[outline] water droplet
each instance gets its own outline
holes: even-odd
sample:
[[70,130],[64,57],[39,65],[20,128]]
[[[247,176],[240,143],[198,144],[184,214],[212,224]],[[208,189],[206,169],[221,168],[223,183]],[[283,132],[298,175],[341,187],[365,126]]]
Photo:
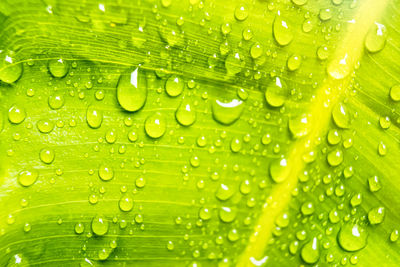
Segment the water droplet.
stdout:
[[321,21],[327,21],[331,19],[332,17],[332,9],[328,8],[324,8],[319,11],[319,17]]
[[340,102],[334,106],[332,110],[332,116],[333,120],[338,127],[343,128],[349,128],[350,126],[351,121],[349,112],[347,108],[343,103]]
[[234,99],[229,102],[225,101],[221,101],[217,99],[217,100],[213,101],[212,104],[212,113],[215,120],[220,123],[225,125],[229,125],[233,123],[240,118],[241,115],[244,109],[244,102],[240,100]]
[[180,106],[178,108],[175,113],[175,117],[178,122],[179,123],[184,126],[189,126],[193,124],[196,120],[196,112],[193,107],[191,101],[184,98],[181,102]]
[[18,124],[24,121],[26,116],[26,112],[24,108],[16,104],[13,104],[8,111],[8,118],[11,123]]
[[350,203],[353,207],[355,207],[361,204],[362,202],[362,195],[359,193],[355,195],[351,198]]
[[18,178],[18,182],[23,186],[27,187],[35,183],[38,177],[38,172],[35,170],[31,170],[33,171],[24,171],[20,172]]
[[315,23],[314,19],[307,19],[303,22],[302,26],[302,30],[306,33],[307,33],[311,32],[314,27]]
[[242,147],[242,143],[241,143],[240,139],[236,138],[233,138],[231,142],[230,147],[233,152],[239,152]]
[[296,5],[301,6],[307,3],[308,0],[292,0],[292,2]]
[[82,234],[84,232],[84,228],[85,228],[83,224],[79,222],[80,223],[76,223],[74,229],[76,234]]
[[251,191],[251,185],[249,180],[247,179],[243,181],[242,181],[240,185],[240,192],[245,195],[249,194]]
[[53,77],[60,78],[64,77],[68,72],[69,68],[69,66],[68,62],[62,59],[55,59],[53,60],[49,60],[48,65],[49,72],[50,72]]
[[135,70],[130,69],[121,74],[118,82],[117,89],[117,100],[121,107],[127,111],[132,112],[136,111],[142,108],[146,102],[147,96],[147,82],[145,74],[142,68],[138,67],[134,69]]
[[157,112],[153,114],[149,116],[148,116],[145,122],[145,130],[148,136],[152,138],[159,138],[165,134],[166,130],[166,122],[163,115]]
[[381,156],[385,156],[387,153],[387,149],[386,145],[382,142],[381,141],[378,145],[378,154]]
[[225,60],[225,65],[226,71],[228,75],[235,75],[240,72],[241,72],[244,65],[244,61],[241,56],[238,52],[234,53],[229,54]]
[[329,218],[330,222],[334,224],[339,222],[340,221],[340,217],[337,210],[335,209],[334,209],[330,211],[329,214]]
[[138,188],[143,188],[145,186],[146,182],[146,180],[142,177],[140,177],[136,179],[135,184]]
[[330,129],[328,132],[327,136],[327,140],[330,145],[334,145],[338,144],[341,140],[341,136],[339,132],[335,129]]
[[13,255],[9,260],[6,267],[17,267],[22,266],[29,267],[30,265],[30,264],[27,258],[22,254],[18,253],[18,254]]
[[6,83],[10,84],[16,81],[20,78],[22,74],[23,68],[22,64],[20,63],[15,64],[14,56],[14,52],[10,51],[8,53],[4,50],[0,50],[0,80]]
[[237,91],[237,95],[240,99],[244,101],[247,100],[247,99],[249,95],[247,91],[243,88],[238,88]]
[[311,115],[309,114],[301,114],[303,115],[291,117],[288,122],[288,126],[290,131],[295,138],[299,138],[307,135],[309,132],[311,124]]
[[175,97],[179,95],[183,92],[184,86],[184,81],[180,78],[178,76],[172,75],[174,76],[169,77],[166,82],[165,85],[165,89],[168,95],[172,97]]
[[190,162],[191,166],[196,168],[199,167],[200,163],[200,162],[199,158],[195,155],[194,155],[190,158]]
[[240,21],[244,21],[248,16],[248,10],[246,6],[242,5],[238,6],[235,9],[234,15],[236,19]]
[[229,186],[221,183],[216,192],[216,196],[219,200],[224,201],[225,201],[232,197],[234,193],[234,190],[230,187]]
[[107,219],[99,214],[92,219],[91,226],[93,233],[99,236],[105,235],[108,231],[109,227],[109,223]]
[[102,123],[103,119],[103,112],[95,107],[91,105],[87,107],[86,117],[87,123],[90,127],[95,129],[100,127]]
[[385,215],[385,208],[383,207],[374,207],[376,208],[372,208],[368,213],[368,218],[369,222],[373,225],[379,224],[383,222]]
[[287,61],[287,66],[290,71],[295,71],[300,68],[301,62],[301,57],[295,54],[291,56],[290,56]]
[[116,141],[117,135],[115,131],[116,130],[108,130],[105,135],[105,138],[107,142],[108,143],[112,144],[113,143]]
[[229,241],[234,242],[235,242],[239,239],[239,235],[236,229],[232,229],[228,232],[228,236],[227,236]]
[[320,46],[317,50],[317,55],[320,60],[326,60],[329,56],[329,50],[327,46]]
[[122,211],[127,212],[132,210],[134,204],[133,199],[127,196],[124,196],[120,198],[119,203],[119,207]]
[[98,172],[99,177],[104,181],[108,181],[112,179],[114,177],[114,173],[113,169],[106,165],[102,164],[103,165],[100,165]]
[[387,31],[386,27],[382,24],[375,22],[368,32],[366,37],[365,40],[365,46],[368,51],[372,53],[374,53],[378,52],[384,48],[386,42],[387,36]]
[[167,249],[170,251],[174,250],[174,243],[172,241],[168,241],[167,245]]
[[391,126],[391,122],[389,117],[387,116],[385,117],[380,117],[379,122],[380,125],[382,129],[387,129]]
[[52,131],[54,127],[54,123],[50,121],[44,120],[39,120],[37,123],[37,127],[40,132],[43,133],[48,133]]
[[389,238],[391,242],[396,242],[399,238],[399,230],[395,229],[391,232],[390,237],[391,238]]
[[319,245],[318,239],[315,237],[310,241],[308,242],[302,247],[301,252],[301,257],[305,262],[309,264],[313,264],[317,262],[318,261],[320,256]]
[[290,221],[289,220],[289,216],[287,212],[284,212],[280,214],[276,217],[275,222],[276,225],[281,228],[284,228],[288,226]]
[[49,164],[53,162],[55,157],[55,154],[53,150],[49,148],[45,148],[40,151],[39,156],[43,163]]
[[277,159],[272,161],[270,165],[269,170],[272,180],[277,183],[280,183],[284,181],[288,178],[289,175],[291,170],[289,165],[286,159],[284,158],[280,158],[282,159]]
[[355,224],[347,223],[342,226],[338,234],[338,242],[341,247],[346,251],[353,252],[358,251],[365,247],[367,243],[367,240],[368,234],[365,228],[357,224]]
[[221,207],[219,211],[219,216],[222,221],[228,223],[233,222],[235,220],[237,212],[236,209],[228,207]]
[[334,79],[342,79],[348,76],[352,68],[349,63],[350,61],[348,54],[345,54],[344,56],[336,58],[330,62],[327,66],[327,71],[330,76]]
[[272,106],[273,107],[278,107],[282,106],[285,102],[289,94],[289,92],[285,82],[278,77],[275,77],[273,81],[269,83],[269,84],[265,92],[265,98],[268,104]]
[[397,85],[392,86],[390,90],[390,96],[392,100],[396,102],[400,101],[400,84],[395,84]]
[[260,57],[261,55],[262,57],[263,51],[263,47],[258,43],[256,43],[252,45],[250,49],[250,54],[253,59],[256,59]]
[[59,94],[55,94],[48,97],[48,103],[50,107],[50,108],[55,109],[59,109],[63,106],[65,101],[63,96]]
[[327,158],[327,162],[328,160],[329,165],[335,167],[339,165],[343,162],[343,153],[340,149],[336,149],[328,153]]
[[273,24],[273,34],[275,39],[277,43],[283,46],[285,46],[289,44],[293,39],[293,33],[291,28],[285,19],[281,16],[280,12],[279,10],[277,14],[275,17]]
[[183,46],[185,42],[184,39],[184,33],[180,32],[178,28],[170,25],[169,26],[165,26],[161,25],[159,29],[159,33],[162,39],[166,42],[172,47],[179,47]]
[[305,216],[313,214],[315,210],[314,204],[311,202],[304,202],[301,207],[301,213]]
[[211,219],[212,215],[211,211],[210,209],[206,207],[202,207],[199,211],[199,217],[203,220],[205,221]]
[[243,28],[242,35],[244,40],[248,41],[252,39],[253,35],[253,33],[250,28],[245,28],[244,30]]

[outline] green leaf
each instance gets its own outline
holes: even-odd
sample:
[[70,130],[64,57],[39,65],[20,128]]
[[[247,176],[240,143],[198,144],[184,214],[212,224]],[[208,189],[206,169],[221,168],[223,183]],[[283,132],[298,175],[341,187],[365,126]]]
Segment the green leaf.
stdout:
[[0,206],[0,265],[5,266],[268,266],[397,266],[400,259],[398,233],[400,226],[400,173],[399,160],[400,41],[398,0],[248,1],[153,0],[127,1],[4,0],[0,2]]

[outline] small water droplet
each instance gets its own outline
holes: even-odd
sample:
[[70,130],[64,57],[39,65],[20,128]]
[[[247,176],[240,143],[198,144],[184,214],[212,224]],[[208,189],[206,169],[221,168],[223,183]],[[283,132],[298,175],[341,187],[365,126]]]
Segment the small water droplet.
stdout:
[[225,60],[225,65],[226,71],[228,75],[235,75],[242,71],[242,67],[243,68],[245,63],[243,59],[239,53],[237,52],[229,54]]
[[28,260],[23,254],[19,253],[10,257],[10,258],[8,262],[6,267],[17,267],[21,266],[28,267],[30,266],[30,264]]
[[138,67],[134,69],[135,70],[130,69],[121,74],[118,82],[117,89],[117,98],[118,102],[124,110],[131,112],[137,111],[143,107],[146,101],[147,97],[147,82],[145,74],[142,68]]
[[50,72],[53,77],[60,78],[64,77],[68,72],[69,68],[69,66],[68,62],[62,59],[52,59],[54,60],[49,60],[48,65],[49,72]]
[[277,183],[280,183],[286,180],[289,176],[291,170],[286,158],[280,158],[282,159],[277,159],[272,161],[269,168],[269,172],[273,181]]
[[199,217],[203,220],[205,221],[211,219],[212,215],[211,211],[210,209],[206,207],[202,207],[199,211]]
[[134,203],[132,198],[128,196],[122,196],[119,201],[119,207],[122,211],[127,212],[132,210]]
[[373,225],[379,224],[383,222],[385,215],[385,208],[383,207],[374,207],[376,208],[372,208],[368,213],[368,218],[369,222]]
[[336,149],[328,153],[327,158],[327,160],[330,166],[335,167],[339,165],[343,162],[343,154],[342,150],[338,149]]
[[327,140],[330,145],[334,145],[338,144],[341,140],[341,136],[339,132],[335,129],[330,129],[328,132],[327,136]]
[[189,126],[193,124],[196,120],[196,112],[194,109],[193,105],[189,99],[183,98],[180,105],[178,108],[175,113],[175,117],[178,122],[179,123],[184,126]]
[[153,114],[149,116],[148,116],[145,122],[145,130],[147,135],[152,138],[159,138],[165,134],[166,130],[166,122],[163,115],[157,112]]
[[30,186],[35,183],[38,177],[38,173],[36,170],[32,170],[30,171],[26,170],[19,173],[18,177],[18,181],[21,185],[26,187]]
[[50,121],[44,120],[39,120],[37,123],[37,127],[40,132],[43,133],[48,133],[52,131],[54,127],[54,123]]
[[306,216],[309,215],[313,214],[315,210],[314,204],[311,202],[304,202],[301,207],[301,213]]
[[105,235],[108,231],[109,227],[109,223],[107,219],[101,215],[97,215],[92,219],[91,226],[93,233],[99,236]]
[[301,114],[303,115],[291,117],[288,122],[288,126],[290,131],[295,138],[299,138],[307,135],[309,132],[311,124],[311,115],[309,114]]
[[219,217],[222,221],[226,223],[230,223],[234,221],[236,217],[237,212],[235,208],[225,207],[221,207],[219,211]]
[[339,102],[333,107],[332,112],[332,116],[333,120],[338,127],[343,128],[349,128],[351,123],[351,120],[349,112],[347,108],[343,103]]
[[215,194],[218,199],[222,201],[225,201],[232,197],[234,193],[234,190],[229,186],[225,184],[220,184],[220,185],[217,189],[216,194]]
[[392,86],[390,90],[390,97],[393,101],[397,102],[400,101],[400,84],[395,84],[397,85]]
[[287,66],[290,71],[295,71],[300,68],[301,62],[301,57],[295,54],[289,57],[287,61]]
[[76,234],[81,234],[83,233],[85,228],[83,224],[79,222],[80,223],[76,223],[74,227],[74,230]]
[[365,46],[368,51],[372,53],[374,53],[378,52],[384,48],[386,42],[387,36],[387,31],[386,27],[382,24],[375,22],[369,30],[365,39]]
[[55,94],[48,97],[48,104],[50,108],[55,109],[59,109],[64,105],[65,101],[63,95],[59,94]]
[[276,41],[279,45],[284,46],[288,45],[293,39],[293,33],[291,28],[287,21],[281,15],[279,10],[277,14],[275,17],[273,24],[273,34]]
[[281,107],[285,102],[289,94],[289,92],[285,82],[278,77],[275,77],[273,81],[269,83],[269,84],[265,92],[265,98],[268,104],[272,106],[273,107]]
[[102,123],[103,119],[103,112],[99,109],[91,105],[87,107],[86,117],[87,123],[90,127],[95,129],[100,127]]
[[26,112],[24,108],[16,104],[15,104],[11,106],[8,111],[8,118],[11,123],[18,124],[24,121],[26,116]]
[[0,50],[0,80],[6,83],[10,84],[16,82],[21,76],[23,71],[23,67],[21,63],[15,63],[14,54],[14,52],[10,51]]
[[49,148],[45,148],[40,151],[39,156],[43,163],[49,164],[53,162],[55,157],[55,154],[53,150]]
[[248,16],[248,10],[247,6],[243,5],[240,5],[235,8],[235,10],[234,15],[237,20],[242,21],[246,20]]
[[240,100],[234,99],[229,102],[227,101],[221,101],[217,99],[217,100],[213,101],[212,104],[212,110],[213,118],[218,122],[225,125],[229,125],[233,123],[239,119],[244,109],[244,102]]
[[331,19],[332,17],[332,9],[328,8],[324,8],[319,11],[319,17],[321,21],[327,21]]
[[100,178],[104,181],[108,181],[112,179],[114,177],[114,173],[113,169],[106,165],[103,164],[99,166],[98,174]]
[[178,76],[172,75],[174,76],[169,77],[166,82],[165,85],[165,89],[168,95],[172,97],[175,97],[179,95],[183,92],[184,86],[184,81],[180,78]]
[[330,76],[334,79],[338,79],[336,80],[342,79],[348,76],[349,75],[352,68],[350,65],[351,60],[350,59],[348,54],[346,52],[346,54],[331,61],[327,66],[327,71]]

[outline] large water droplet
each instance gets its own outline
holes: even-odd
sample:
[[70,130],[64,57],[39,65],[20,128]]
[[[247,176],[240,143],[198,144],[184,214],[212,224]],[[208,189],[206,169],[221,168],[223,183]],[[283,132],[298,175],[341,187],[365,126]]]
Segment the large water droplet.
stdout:
[[109,225],[109,223],[106,218],[100,215],[97,215],[92,219],[91,226],[93,233],[99,236],[105,235],[108,231]]
[[26,112],[24,108],[16,104],[13,104],[8,111],[8,118],[11,123],[18,124],[24,121],[26,116]]
[[313,264],[317,262],[319,260],[320,254],[318,240],[315,236],[311,241],[308,242],[302,247],[301,252],[301,257],[305,262],[309,264]]
[[22,74],[23,68],[21,63],[15,64],[15,62],[14,57],[13,59],[14,53],[11,51],[6,51],[0,50],[0,80],[6,83],[12,83],[16,81],[20,78]]
[[366,37],[365,40],[365,46],[368,51],[372,53],[374,53],[378,52],[384,48],[386,42],[387,36],[387,32],[386,27],[382,24],[375,22],[368,32]]
[[347,223],[342,226],[338,234],[338,242],[341,247],[345,250],[351,252],[357,251],[360,250],[366,246],[368,234],[365,228],[357,224],[355,224]]
[[59,94],[53,94],[48,97],[48,103],[50,107],[50,108],[55,109],[59,109],[64,105],[65,101],[63,95]]
[[39,120],[37,123],[37,127],[40,132],[43,133],[48,133],[52,131],[54,127],[54,123],[50,121],[44,120]]
[[148,116],[145,122],[145,130],[148,136],[152,138],[159,138],[165,134],[166,128],[166,122],[164,116],[160,113],[157,112],[153,114],[149,116]]
[[280,183],[284,181],[288,178],[289,175],[291,170],[286,159],[284,158],[280,158],[282,159],[273,160],[270,165],[269,170],[272,180],[276,182],[276,183]]
[[295,55],[290,56],[287,61],[287,66],[290,71],[295,71],[300,68],[301,62],[301,57],[295,54]]
[[289,92],[285,82],[279,77],[275,77],[273,81],[269,83],[269,84],[265,92],[265,98],[268,104],[272,106],[273,107],[278,107],[282,106],[285,102],[289,94]]
[[18,181],[21,185],[26,187],[30,186],[35,183],[38,177],[38,172],[35,170],[30,171],[26,170],[28,171],[23,171],[19,173],[18,177]]
[[128,111],[133,112],[138,110],[142,108],[146,102],[147,96],[147,82],[145,74],[143,70],[139,66],[132,71],[131,69],[125,72],[120,76],[117,87],[117,99],[122,108]]
[[56,59],[52,60],[49,60],[48,65],[49,73],[50,71],[51,75],[57,78],[61,78],[65,76],[68,72],[69,68],[69,66],[68,62],[62,59]]
[[400,84],[395,84],[397,85],[392,86],[390,90],[390,97],[393,101],[397,102],[400,101]]
[[278,11],[278,13],[275,17],[273,24],[273,31],[274,37],[277,43],[283,46],[285,46],[289,44],[293,39],[293,33],[291,28],[286,20],[281,16],[280,11]]
[[91,105],[87,108],[86,117],[87,123],[90,127],[95,129],[100,127],[102,123],[103,119],[103,112],[99,109]]
[[225,101],[224,102],[217,99],[217,100],[213,101],[212,104],[212,111],[214,119],[218,122],[222,124],[229,125],[233,123],[240,118],[241,115],[244,109],[244,102],[240,100],[234,99],[229,102]]
[[349,128],[350,126],[351,120],[349,112],[347,108],[343,103],[340,102],[334,106],[332,110],[332,117],[336,125],[341,128]]
[[98,174],[100,178],[104,181],[108,181],[112,179],[114,177],[114,173],[113,169],[108,166],[104,164],[103,164],[99,166]]
[[235,8],[235,10],[234,15],[236,19],[240,21],[244,21],[248,16],[249,12],[248,14],[248,8],[244,5],[240,5]]

